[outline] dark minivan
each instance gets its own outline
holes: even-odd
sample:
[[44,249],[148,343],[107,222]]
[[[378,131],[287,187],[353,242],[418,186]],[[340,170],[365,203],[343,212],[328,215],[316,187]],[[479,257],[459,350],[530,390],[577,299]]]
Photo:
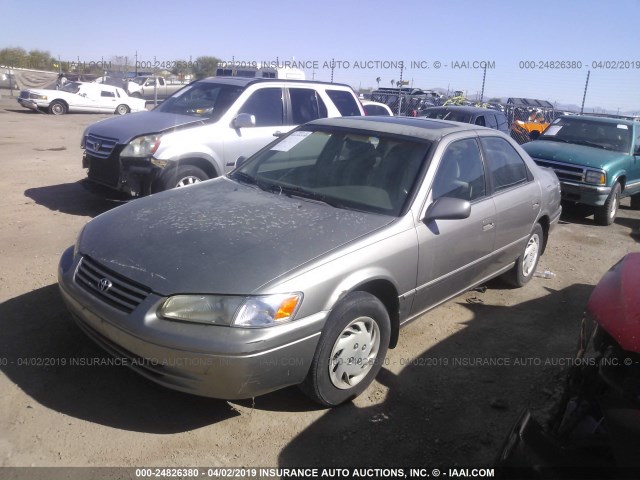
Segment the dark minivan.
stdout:
[[438,119],[468,123],[495,129],[507,134],[509,134],[508,121],[504,113],[500,111],[477,107],[467,106],[442,106],[440,107],[431,107],[420,111],[418,115],[434,119]]

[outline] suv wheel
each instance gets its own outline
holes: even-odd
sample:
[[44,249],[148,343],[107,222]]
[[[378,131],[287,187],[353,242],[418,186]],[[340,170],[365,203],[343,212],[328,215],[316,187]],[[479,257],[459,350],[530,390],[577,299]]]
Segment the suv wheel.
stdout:
[[600,207],[596,207],[594,218],[595,222],[599,225],[607,226],[613,223],[617,215],[619,206],[621,191],[621,186],[619,182],[616,182],[611,191],[611,192],[604,205]]
[[188,186],[209,179],[206,173],[198,167],[190,165],[179,165],[176,169],[165,172],[158,180],[155,185],[154,191],[156,192]]

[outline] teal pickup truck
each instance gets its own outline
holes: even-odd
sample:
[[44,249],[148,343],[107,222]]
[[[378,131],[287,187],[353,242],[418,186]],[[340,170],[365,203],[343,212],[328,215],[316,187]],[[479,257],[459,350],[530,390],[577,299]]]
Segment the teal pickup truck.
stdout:
[[561,182],[562,196],[563,201],[595,206],[595,223],[602,225],[610,225],[615,219],[618,211],[620,199],[630,195],[632,209],[640,209],[640,122],[626,119],[592,116],[572,115],[558,117],[537,139],[522,146],[538,165],[553,169]]

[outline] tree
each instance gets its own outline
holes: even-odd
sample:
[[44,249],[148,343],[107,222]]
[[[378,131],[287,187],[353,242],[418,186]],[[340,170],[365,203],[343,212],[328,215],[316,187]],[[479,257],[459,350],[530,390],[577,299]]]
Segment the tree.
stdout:
[[217,69],[218,64],[220,60],[218,58],[209,56],[201,56],[196,59],[193,65],[193,72],[196,78],[199,79],[210,76],[215,76]]

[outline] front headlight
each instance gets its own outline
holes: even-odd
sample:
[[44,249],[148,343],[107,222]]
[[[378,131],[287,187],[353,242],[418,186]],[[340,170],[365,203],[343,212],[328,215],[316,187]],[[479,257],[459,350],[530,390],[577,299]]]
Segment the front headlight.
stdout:
[[588,170],[586,173],[585,177],[585,181],[589,183],[597,184],[598,185],[602,185],[606,184],[606,177],[604,173],[599,171]]
[[283,323],[292,320],[302,300],[302,293],[280,294],[256,296],[182,295],[170,296],[159,309],[158,315],[167,319],[198,323],[244,327],[264,327]]
[[30,96],[31,99],[45,100],[45,102],[48,98],[46,95],[31,93]]
[[147,135],[136,138],[129,142],[120,155],[122,157],[148,157],[154,154],[157,150],[160,144],[161,136],[160,134],[156,134],[152,135]]

